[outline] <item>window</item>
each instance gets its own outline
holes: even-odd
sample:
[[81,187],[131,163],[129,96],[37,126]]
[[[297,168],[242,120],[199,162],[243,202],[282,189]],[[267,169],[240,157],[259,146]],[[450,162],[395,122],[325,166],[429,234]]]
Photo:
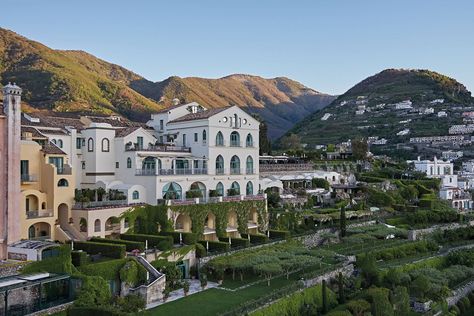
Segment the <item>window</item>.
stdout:
[[103,138],[102,141],[102,152],[109,152],[110,150],[110,143],[109,139],[105,138]]
[[127,168],[131,168],[132,166],[132,161],[130,157],[128,157],[127,160]]
[[223,196],[224,194],[224,187],[222,183],[220,181],[216,186],[216,192],[217,192],[219,196]]
[[239,195],[240,193],[240,187],[239,183],[235,181],[236,182],[233,182],[230,189],[228,193],[230,193],[227,195]]
[[194,133],[194,142],[198,142],[198,133]]
[[162,193],[163,199],[170,200],[177,199],[181,199],[182,195],[182,189],[180,185],[174,182],[170,182],[172,183],[167,183],[163,188]]
[[91,138],[89,138],[88,141],[88,152],[93,152],[94,150],[94,140]]
[[183,134],[182,137],[182,146],[185,147],[186,145],[186,134]]
[[239,157],[234,155],[231,159],[230,164],[231,174],[240,174],[240,161]]
[[143,137],[139,136],[137,138],[137,149],[141,149],[139,150],[143,149]]
[[60,179],[58,182],[58,187],[68,187],[68,181],[65,179]]
[[164,128],[164,121],[162,120],[161,119],[159,125],[160,123],[160,130],[163,130]]
[[194,160],[193,163],[193,167],[194,169],[198,169],[199,167],[199,161],[198,160]]
[[253,147],[253,138],[251,134],[249,133],[246,138],[246,147]]
[[29,174],[29,161],[27,160],[21,160],[20,164],[21,176],[23,181],[25,177],[26,178],[27,178]]
[[139,198],[139,192],[135,190],[136,191],[133,191],[132,195],[132,199],[134,200],[138,200]]
[[240,147],[240,136],[238,132],[235,131],[231,133],[230,138],[230,146],[235,147]]
[[59,148],[63,148],[63,142],[60,138],[57,142],[57,144]]
[[115,165],[115,166],[118,170],[119,166],[119,162],[116,162]]
[[64,160],[63,157],[49,157],[49,163],[54,165],[57,169],[57,172],[60,173],[63,171]]
[[81,149],[82,147],[83,139],[81,138],[76,138],[76,149]]
[[100,232],[101,230],[101,224],[99,219],[96,219],[94,223],[94,232]]
[[253,195],[253,183],[250,181],[249,181],[246,186],[246,195]]
[[85,161],[82,161],[81,164],[82,169],[84,170],[86,168],[86,164]]
[[248,156],[246,162],[246,173],[249,174],[254,174],[253,165],[253,158],[250,156]]
[[216,146],[224,146],[224,138],[222,132],[219,131],[216,136]]
[[216,164],[215,166],[216,170],[216,174],[224,174],[224,160],[222,156],[220,154],[216,159]]
[[206,130],[203,130],[202,135],[202,139],[203,143],[206,143],[207,139],[207,135]]

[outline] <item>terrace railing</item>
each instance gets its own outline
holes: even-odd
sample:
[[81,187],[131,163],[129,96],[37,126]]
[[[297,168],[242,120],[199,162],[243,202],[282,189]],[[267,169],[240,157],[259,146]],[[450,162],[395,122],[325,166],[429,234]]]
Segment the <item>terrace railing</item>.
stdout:
[[179,168],[175,169],[136,169],[135,175],[140,176],[148,176],[169,175],[207,175],[208,173],[208,169],[206,168]]
[[38,179],[37,175],[31,174],[21,174],[21,181],[22,183],[31,182],[37,182],[38,180]]
[[160,152],[181,152],[190,153],[192,148],[188,147],[180,146],[160,145],[152,145],[145,148],[146,147],[132,146],[126,145],[125,147],[125,151],[139,151]]
[[26,213],[27,219],[41,218],[52,217],[54,214],[53,210],[48,210],[42,209],[44,210],[37,210],[27,211]]
[[288,163],[286,164],[260,164],[259,166],[259,170],[261,173],[264,172],[275,172],[294,171],[311,171],[314,169],[312,163],[298,163],[296,164]]

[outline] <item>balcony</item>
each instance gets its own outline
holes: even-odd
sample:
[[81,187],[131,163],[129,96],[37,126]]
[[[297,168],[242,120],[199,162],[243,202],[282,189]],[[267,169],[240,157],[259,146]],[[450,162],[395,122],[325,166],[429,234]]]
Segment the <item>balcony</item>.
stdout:
[[242,142],[238,141],[231,141],[230,143],[230,147],[242,147]]
[[27,211],[26,214],[27,219],[43,218],[52,217],[54,214],[53,210],[35,210],[31,211]]
[[205,175],[209,174],[207,168],[194,168],[196,169],[188,168],[179,168],[177,169],[136,169],[135,175],[140,176],[152,176],[165,175],[163,176],[170,175]]
[[221,197],[197,198],[189,199],[185,199],[167,200],[165,201],[167,205],[184,205],[205,204],[209,204],[226,202],[245,201],[261,201],[266,199],[266,194],[258,194],[256,195],[240,195]]
[[31,183],[36,182],[38,181],[38,177],[36,175],[28,174],[21,174],[21,183]]
[[122,200],[110,200],[102,201],[80,202],[76,202],[73,207],[73,209],[102,209],[113,208],[122,207],[141,204],[140,203],[136,203],[134,204],[128,203],[126,199]]
[[72,175],[72,170],[71,166],[67,165],[62,166],[64,167],[58,168],[57,169],[57,175]]
[[311,171],[315,168],[313,168],[313,164],[309,163],[304,163],[302,164],[260,164],[259,167],[260,172],[276,172],[295,171]]
[[150,145],[146,148],[138,146],[125,145],[125,151],[138,151],[159,152],[181,152],[188,153],[192,152],[190,147],[186,147],[169,145]]

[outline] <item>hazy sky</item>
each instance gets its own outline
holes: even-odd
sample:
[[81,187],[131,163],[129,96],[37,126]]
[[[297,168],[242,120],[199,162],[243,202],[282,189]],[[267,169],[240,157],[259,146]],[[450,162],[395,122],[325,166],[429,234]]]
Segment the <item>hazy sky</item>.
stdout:
[[216,78],[235,73],[248,73],[265,77],[286,76],[322,92],[337,94],[342,93],[359,81],[386,68],[428,68],[456,78],[470,89],[474,90],[474,0],[446,0],[317,0],[307,1],[233,0],[146,1],[94,0],[67,1],[61,0],[1,0],[0,26],[58,49],[77,49],[84,50],[108,61],[119,64],[153,81],[162,80],[172,75]]

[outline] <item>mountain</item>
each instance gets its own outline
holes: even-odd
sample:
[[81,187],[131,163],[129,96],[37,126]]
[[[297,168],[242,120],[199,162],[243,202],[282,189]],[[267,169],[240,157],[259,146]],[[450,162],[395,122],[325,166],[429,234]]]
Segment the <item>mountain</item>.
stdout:
[[84,114],[104,115],[119,114],[133,120],[145,121],[151,113],[169,106],[176,97],[182,102],[196,101],[209,108],[233,105],[245,107],[250,112],[259,114],[268,124],[270,137],[279,137],[301,119],[330,103],[335,97],[320,93],[290,79],[281,77],[270,79],[247,75],[231,75],[220,79],[188,78],[171,77],[161,82],[153,82],[120,66],[106,62],[82,51],[73,51],[55,50],[10,31],[0,28],[0,83],[5,84],[9,81],[18,83],[24,90],[25,111],[39,110],[73,115]]
[[[287,134],[294,133],[301,137],[301,142],[310,145],[336,143],[357,137],[364,137],[375,136],[387,138],[390,143],[403,142],[414,136],[424,136],[447,135],[449,126],[462,123],[461,112],[468,110],[473,110],[474,100],[466,87],[454,79],[432,71],[426,70],[398,69],[387,69],[362,81],[337,98],[325,108],[314,113],[298,123]],[[437,117],[439,111],[445,111],[448,117]],[[396,135],[405,129],[409,129],[406,135]],[[396,104],[405,101],[397,106]]]

